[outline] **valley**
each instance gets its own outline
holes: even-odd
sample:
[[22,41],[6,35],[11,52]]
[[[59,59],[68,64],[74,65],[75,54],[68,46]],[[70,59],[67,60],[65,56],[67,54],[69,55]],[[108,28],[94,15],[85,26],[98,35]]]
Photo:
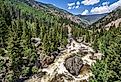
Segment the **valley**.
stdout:
[[[42,77],[40,79],[39,75],[37,75],[33,76],[30,80],[24,82],[37,82],[35,81],[40,82],[58,82],[56,81],[63,82],[76,82],[85,81],[89,81],[89,77],[92,76],[91,69],[90,69],[93,64],[96,63],[96,59],[100,59],[101,61],[101,57],[104,55],[100,53],[95,53],[95,51],[90,47],[82,43],[80,43],[76,41],[72,38],[71,29],[68,25],[68,44],[67,44],[68,46],[64,50],[59,53],[61,53],[60,56],[59,56],[55,59],[53,63],[46,68],[41,69],[39,70],[42,75],[43,73]],[[66,61],[67,60],[69,59],[67,58],[72,58],[74,57],[76,62],[77,60],[78,62],[75,63],[80,63],[79,62],[79,59],[83,61],[81,69],[77,65],[77,67],[74,68],[74,67],[70,70],[75,72],[72,73],[71,74],[67,68],[69,64],[70,64],[72,63],[70,62],[75,60],[73,59],[69,61],[67,66],[65,65]],[[83,55],[82,55],[78,53],[88,53]],[[84,69],[83,72],[82,69],[85,67],[86,67],[84,72]],[[44,76],[43,72],[44,73],[46,74]],[[73,64],[71,65],[69,66],[72,66]],[[76,76],[73,75],[77,74],[76,75]],[[57,76],[58,78],[58,79],[56,78]],[[80,71],[81,71],[82,71],[81,73]],[[80,73],[79,75],[79,71]],[[76,64],[75,65],[76,66]]]
[[120,58],[121,52],[121,7],[116,8],[116,9],[109,13],[104,14],[86,15],[75,15],[65,10],[58,8],[53,5],[40,2],[32,0],[1,0],[0,3],[0,82],[120,82],[121,80],[121,56]]

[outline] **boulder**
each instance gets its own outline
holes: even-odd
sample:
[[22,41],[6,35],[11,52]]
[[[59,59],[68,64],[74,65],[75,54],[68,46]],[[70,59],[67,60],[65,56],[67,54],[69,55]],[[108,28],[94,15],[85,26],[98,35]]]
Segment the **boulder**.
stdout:
[[32,45],[33,44],[36,46],[34,47],[38,47],[42,45],[41,40],[40,38],[31,38]]
[[84,64],[81,69],[80,72],[81,75],[86,75],[90,73],[91,72],[91,68],[90,65],[86,64]]
[[49,82],[64,82],[63,75],[55,75],[55,77]]
[[39,38],[31,38],[31,41],[34,43],[40,42],[42,40]]
[[44,68],[48,67],[48,65],[52,64],[54,62],[55,58],[52,54],[51,56],[48,56],[44,57],[44,58],[41,62],[41,67]]
[[59,55],[60,51],[58,50],[59,51],[55,51],[51,53],[50,52],[50,56],[54,56],[55,58]]
[[67,70],[73,75],[78,76],[82,67],[83,67],[83,62],[81,58],[82,57],[77,56],[73,56],[73,57],[68,58],[65,60],[65,64],[64,64]]
[[49,54],[47,55],[49,56],[43,56],[41,53],[40,58],[41,62],[40,60],[41,64],[41,67],[45,67],[44,68],[48,67],[48,65],[52,64],[57,56],[59,56],[60,52],[59,50],[53,52]]

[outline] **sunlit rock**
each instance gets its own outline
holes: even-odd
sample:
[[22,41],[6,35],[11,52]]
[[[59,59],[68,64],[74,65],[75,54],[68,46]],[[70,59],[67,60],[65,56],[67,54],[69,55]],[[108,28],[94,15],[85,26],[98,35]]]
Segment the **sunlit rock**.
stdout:
[[31,38],[31,42],[36,46],[34,47],[39,47],[37,46],[41,45],[41,39],[39,38]]
[[83,64],[83,62],[81,58],[77,56],[72,56],[74,57],[71,57],[67,59],[66,58],[65,65],[66,69],[73,75],[77,75],[75,76],[79,75],[80,69],[82,68]]

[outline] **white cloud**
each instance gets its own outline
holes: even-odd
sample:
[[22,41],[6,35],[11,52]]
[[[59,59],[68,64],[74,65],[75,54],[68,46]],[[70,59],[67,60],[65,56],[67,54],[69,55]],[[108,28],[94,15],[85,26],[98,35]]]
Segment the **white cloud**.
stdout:
[[100,0],[85,0],[81,2],[82,4],[87,5],[92,5],[96,4],[100,2]]
[[79,8],[78,4],[76,7],[75,5],[75,8]]
[[81,15],[87,15],[89,12],[86,8],[82,13]]
[[110,10],[108,6],[102,6],[98,7],[92,8],[90,12],[93,14],[99,14],[106,13],[110,12]]
[[110,5],[109,6],[109,2],[105,2],[101,4],[103,5],[98,7],[92,8],[90,12],[93,14],[97,14],[108,13],[110,12],[119,6],[121,6],[121,0],[118,1]]
[[75,9],[75,6],[73,6],[72,9]]
[[72,9],[72,7],[68,7],[68,9]]
[[81,1],[77,1],[77,2],[68,3],[67,6],[68,4],[68,9],[75,9],[79,8],[81,3],[79,2]]
[[75,5],[74,1],[73,3],[68,3],[68,6],[74,6]]
[[121,6],[121,0],[118,1],[114,3],[109,6],[111,11],[120,6]]
[[103,2],[102,5],[104,6],[109,5],[109,2]]
[[56,4],[52,4],[55,6],[56,6]]
[[78,7],[80,5],[80,1],[77,1],[76,4]]

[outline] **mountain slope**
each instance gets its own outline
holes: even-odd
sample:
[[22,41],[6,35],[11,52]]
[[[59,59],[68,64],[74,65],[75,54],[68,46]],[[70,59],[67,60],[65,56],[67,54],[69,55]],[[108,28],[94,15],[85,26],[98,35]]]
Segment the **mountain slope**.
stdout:
[[107,15],[108,14],[96,14],[92,15],[76,15],[82,19],[86,20],[91,24],[97,21]]
[[66,18],[48,13],[37,8],[30,6],[32,5],[28,3],[28,0],[0,0],[0,82],[21,82],[26,79],[30,77],[32,75],[38,73],[38,70],[42,68],[47,67],[55,60],[56,56],[60,55],[60,49],[62,49],[66,48],[68,35],[67,27],[69,26],[73,29],[73,33],[75,37],[78,37],[87,33],[87,30],[83,28],[82,27],[81,25],[77,24]]
[[112,24],[109,23],[114,22],[118,21],[118,25],[121,21],[119,20],[121,17],[121,7],[119,7],[117,8],[106,16],[102,18],[96,22],[91,25],[91,27],[102,28],[107,27],[105,26],[109,26],[108,24],[110,24],[111,27],[112,26],[116,25],[112,23]]
[[[110,30],[101,30],[100,32],[96,29],[82,28],[82,26],[76,23],[75,23],[68,19],[60,16],[59,14],[57,15],[44,11],[44,9],[38,9],[44,7],[35,8],[38,6],[32,6],[33,3],[30,4],[29,0],[0,0],[0,82],[24,82],[26,78],[27,79],[32,77],[37,82],[72,82],[79,82],[79,79],[80,80],[84,79],[85,80],[80,82],[84,82],[92,75],[91,70],[93,71],[94,77],[92,81],[90,82],[121,82],[120,74],[121,72],[121,65],[120,61],[121,59],[120,55],[121,45],[121,28],[114,28]],[[100,54],[94,54],[97,53],[99,52],[104,54],[103,60],[100,62],[98,61],[97,65],[92,70],[89,65],[91,65],[94,61],[95,63],[97,59],[96,55],[98,55],[100,60],[101,56]],[[42,81],[37,81],[37,79],[35,78],[41,79],[42,77]],[[73,57],[72,59],[71,55],[74,56],[79,56],[77,57]],[[35,81],[29,81],[31,82],[35,82]],[[61,54],[64,53],[66,54]]]
[[79,17],[72,14],[64,10],[54,6],[55,5],[50,4],[46,4],[41,2],[38,2],[34,0],[20,0],[20,1],[25,3],[35,8],[37,8],[37,9],[50,14],[65,18],[70,20],[75,23],[77,23],[83,26],[83,27],[88,26],[88,23],[84,21],[82,21],[84,20],[79,18]]

